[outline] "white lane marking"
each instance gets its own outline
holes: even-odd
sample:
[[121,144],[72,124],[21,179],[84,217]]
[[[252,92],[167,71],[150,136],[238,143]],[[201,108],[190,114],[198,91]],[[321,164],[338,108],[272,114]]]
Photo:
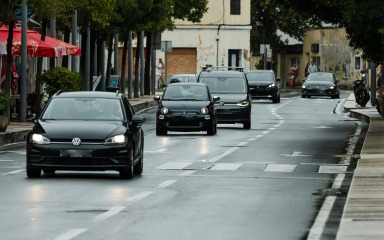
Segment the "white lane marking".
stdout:
[[213,170],[227,170],[232,171],[236,170],[242,166],[242,164],[230,163],[219,163],[217,164],[210,169]]
[[291,154],[280,154],[281,156],[294,157],[306,157],[311,155],[302,155],[302,152],[295,152]]
[[148,196],[152,194],[154,192],[146,191],[144,192],[142,192],[132,197],[127,199],[127,201],[132,202],[136,202],[143,199]]
[[267,134],[271,131],[265,131],[261,133],[264,135]]
[[260,138],[264,136],[262,135],[259,135],[255,136],[255,138]]
[[86,231],[88,230],[83,228],[79,228],[77,229],[73,229],[61,235],[54,239],[55,240],[69,240],[77,236]]
[[374,159],[379,158],[377,159],[382,159],[384,158],[384,154],[360,154],[360,158],[363,159]]
[[119,213],[124,209],[127,208],[124,206],[115,206],[106,212],[95,217],[92,221],[95,222],[99,222],[111,217]]
[[336,199],[336,196],[327,196],[321,208],[319,213],[316,218],[314,223],[309,233],[307,240],[316,240],[321,239],[322,234],[324,230],[325,226],[334,203]]
[[208,160],[207,162],[215,162],[228,155],[239,149],[242,146],[244,146],[249,143],[247,142],[243,142],[239,143],[236,147],[233,147],[222,153]]
[[188,176],[196,172],[196,170],[189,170],[184,172],[178,175],[181,177],[183,177]]
[[162,153],[168,150],[169,149],[163,148],[165,149],[159,149],[151,151],[145,151],[145,153]]
[[276,129],[277,128],[269,128],[270,131],[272,131]]
[[341,188],[342,182],[344,181],[345,175],[346,174],[337,174],[337,175],[333,183],[332,187],[333,189],[337,189]]
[[13,160],[0,160],[0,162],[11,162],[15,160]]
[[318,173],[345,173],[348,167],[349,166],[320,166]]
[[172,170],[179,170],[184,168],[192,164],[193,163],[187,162],[167,162],[163,164],[155,168],[155,169]]
[[250,142],[254,141],[258,138],[251,138],[247,140]]
[[161,189],[167,188],[169,186],[178,181],[176,180],[168,180],[164,181],[157,186],[156,188]]
[[321,126],[319,127],[315,127],[313,128],[322,129],[328,129],[333,127]]
[[4,175],[12,175],[17,174],[21,172],[25,171],[25,169],[21,169],[19,170],[12,171],[10,172],[2,174]]
[[268,164],[264,171],[267,172],[293,172],[297,165],[289,164]]

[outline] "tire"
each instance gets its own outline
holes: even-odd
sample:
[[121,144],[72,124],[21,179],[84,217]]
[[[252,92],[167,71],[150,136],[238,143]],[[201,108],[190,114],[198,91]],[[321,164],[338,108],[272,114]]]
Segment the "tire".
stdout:
[[251,127],[251,120],[249,120],[243,123],[243,129],[250,129]]
[[280,93],[278,96],[278,102],[279,104],[281,100],[280,97]]
[[26,169],[27,175],[27,177],[30,178],[37,178],[41,177],[41,169],[32,167],[28,167],[28,165]]
[[120,170],[119,172],[120,178],[125,179],[132,179],[134,174],[134,162],[133,160],[134,156],[133,152],[133,148],[130,148],[129,151],[128,162],[129,160],[129,166],[124,169]]
[[272,101],[274,103],[278,103],[278,95],[274,95]]
[[167,135],[167,130],[161,127],[156,127],[156,135],[160,135],[159,136],[163,135]]
[[211,127],[210,128],[207,132],[207,135],[214,135],[215,133],[215,124],[213,123],[211,123]]
[[140,152],[140,155],[138,163],[136,163],[136,165],[134,167],[134,174],[141,175],[143,171],[143,148],[144,144],[142,144]]
[[302,98],[306,98],[306,96],[304,95],[302,95]]

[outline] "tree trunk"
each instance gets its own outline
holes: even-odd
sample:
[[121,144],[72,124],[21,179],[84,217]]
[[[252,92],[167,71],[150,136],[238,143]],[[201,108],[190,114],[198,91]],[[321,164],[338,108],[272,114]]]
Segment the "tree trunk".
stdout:
[[108,55],[107,66],[106,83],[106,84],[107,89],[110,85],[111,66],[112,51],[114,35],[112,34],[111,34],[109,39],[108,48]]
[[84,82],[85,80],[85,68],[86,54],[83,53],[86,53],[87,39],[87,30],[83,31],[81,31],[81,50],[83,54],[81,55],[80,60],[80,74],[82,77]]
[[139,96],[139,75],[140,71],[139,70],[140,58],[141,36],[140,32],[137,32],[137,43],[136,50],[135,67],[135,73],[134,90],[134,97],[138,98]]
[[150,82],[151,82],[150,76],[151,64],[151,55],[152,49],[151,40],[152,36],[151,32],[146,32],[147,39],[146,44],[146,51],[145,66],[144,80],[145,78],[144,85],[145,85],[144,90],[144,94],[146,95],[150,95],[151,93],[151,86]]
[[120,90],[124,95],[125,93],[125,78],[126,66],[127,58],[128,40],[128,33],[125,33],[123,37],[124,46],[123,49],[122,59],[121,74],[120,86]]
[[13,34],[14,23],[13,18],[10,20],[9,27],[9,32],[7,42],[7,48],[6,67],[6,76],[4,88],[7,93],[10,94],[11,92],[11,68],[13,60],[12,50]]
[[[68,43],[70,42],[70,38],[71,28],[67,27],[65,27],[64,34],[64,42]],[[63,56],[62,64],[62,68],[63,67],[68,69],[69,63],[69,59],[68,61],[69,57],[67,56]]]

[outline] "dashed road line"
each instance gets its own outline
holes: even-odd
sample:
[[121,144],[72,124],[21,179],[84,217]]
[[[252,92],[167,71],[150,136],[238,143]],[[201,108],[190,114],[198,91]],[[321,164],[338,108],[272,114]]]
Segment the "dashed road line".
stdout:
[[99,222],[107,219],[119,213],[127,207],[124,206],[115,206],[106,212],[95,217],[92,221],[95,222]]
[[178,181],[176,180],[167,180],[159,184],[156,188],[161,189],[167,188],[168,187]]
[[149,191],[146,191],[142,192],[134,196],[127,199],[128,202],[135,202],[139,201],[152,194],[154,192]]
[[54,239],[55,240],[68,240],[72,239],[77,236],[86,231],[88,230],[83,228],[77,228],[79,229],[74,229],[70,230],[67,232],[61,235]]

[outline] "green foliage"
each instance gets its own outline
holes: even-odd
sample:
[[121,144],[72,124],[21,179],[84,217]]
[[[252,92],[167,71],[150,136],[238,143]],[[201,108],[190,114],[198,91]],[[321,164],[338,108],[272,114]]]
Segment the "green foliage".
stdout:
[[0,93],[0,115],[2,115],[8,110],[10,106],[14,106],[15,104],[15,99],[9,95],[9,94],[4,91]]
[[44,90],[49,96],[50,97],[54,95],[58,90],[73,91],[78,91],[82,89],[83,80],[80,75],[80,74],[69,70],[65,68],[57,67],[56,67],[49,70],[39,77],[40,82],[44,84],[46,84]]

